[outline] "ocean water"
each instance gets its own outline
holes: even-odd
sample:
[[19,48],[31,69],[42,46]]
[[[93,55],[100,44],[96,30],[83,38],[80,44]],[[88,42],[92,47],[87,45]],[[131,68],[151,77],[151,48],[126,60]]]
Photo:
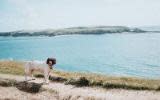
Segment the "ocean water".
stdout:
[[68,71],[85,72],[90,72],[104,74],[108,75],[125,76],[130,76],[148,78],[160,78],[160,33],[136,34],[131,34],[125,33],[123,34],[116,34],[94,35],[67,35],[51,37],[0,37],[0,59],[2,60],[6,59],[23,61],[30,60],[36,60],[45,61],[49,57],[55,57],[57,60],[56,69]]

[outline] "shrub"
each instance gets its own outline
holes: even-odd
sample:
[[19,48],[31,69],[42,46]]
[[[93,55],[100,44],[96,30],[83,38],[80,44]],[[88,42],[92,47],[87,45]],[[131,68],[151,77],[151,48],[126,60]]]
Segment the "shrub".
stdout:
[[103,86],[103,81],[101,80],[99,81],[91,80],[90,84],[88,85],[93,86]]
[[59,82],[63,82],[67,81],[67,79],[62,77],[57,77],[49,76],[49,80]]
[[89,86],[89,79],[88,81],[85,77],[81,77],[78,79],[70,79],[65,82],[66,85],[70,84],[73,85],[80,87],[85,86]]

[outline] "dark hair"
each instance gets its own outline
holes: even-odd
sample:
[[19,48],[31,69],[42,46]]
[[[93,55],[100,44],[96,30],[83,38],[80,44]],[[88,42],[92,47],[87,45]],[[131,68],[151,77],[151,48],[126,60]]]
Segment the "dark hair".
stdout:
[[53,65],[56,64],[56,59],[54,58],[48,58],[46,62],[46,64],[49,64],[49,60],[50,62],[51,60]]

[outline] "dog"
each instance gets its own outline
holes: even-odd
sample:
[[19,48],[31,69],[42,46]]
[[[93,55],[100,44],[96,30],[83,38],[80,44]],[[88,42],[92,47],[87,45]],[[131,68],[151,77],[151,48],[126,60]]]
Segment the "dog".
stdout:
[[49,81],[49,76],[50,72],[52,69],[53,65],[57,64],[56,63],[56,59],[54,58],[49,58],[45,61],[47,62],[30,61],[26,62],[25,67],[25,81],[30,81],[26,79],[28,78],[26,77],[30,76],[31,78],[31,80],[35,80],[33,77],[33,72],[36,71],[43,73],[44,77],[44,83],[47,83],[48,85]]

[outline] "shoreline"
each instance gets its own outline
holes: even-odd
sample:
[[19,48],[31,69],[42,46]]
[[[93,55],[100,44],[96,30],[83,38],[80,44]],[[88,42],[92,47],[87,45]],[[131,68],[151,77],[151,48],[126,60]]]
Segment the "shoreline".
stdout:
[[[51,76],[50,80],[52,81],[56,81],[62,83],[73,85],[78,86],[76,85],[91,87],[97,87],[109,89],[118,89],[135,90],[147,90],[160,91],[160,79],[148,79],[133,77],[123,77],[109,76],[100,74],[90,73],[89,73],[69,72],[57,70],[53,70],[51,73],[52,78]],[[0,73],[7,74],[20,75],[24,75],[24,71],[23,64],[24,64],[23,62],[13,61],[0,61]],[[35,73],[35,77],[40,78],[44,77],[43,76],[43,75],[39,73]]]
[[[60,72],[64,73],[62,72],[67,73],[74,73],[85,74],[90,73],[88,74],[93,74],[102,76],[113,77],[119,78],[123,77],[130,78],[138,79],[153,80],[160,80],[160,76],[158,77],[159,76],[155,77],[152,77],[138,76],[127,75],[113,74],[102,73],[98,72],[84,71],[73,71],[69,70],[57,69],[52,69],[58,72]],[[17,62],[24,63],[30,61],[31,61],[33,60],[17,60],[10,58],[12,59],[0,59],[0,62],[5,62],[6,61],[13,62]],[[34,61],[43,62],[45,61],[42,60],[34,60]]]
[[[35,84],[33,85],[24,85],[24,74],[23,62],[11,61],[0,61],[0,99],[5,100],[15,100],[19,99],[24,100],[32,99],[37,100],[87,100],[108,100],[106,99],[115,100],[158,100],[159,97],[160,99],[160,80],[153,80],[145,79],[122,77],[106,76],[97,74],[85,73],[79,73],[75,72],[75,73],[61,71],[53,70],[50,75],[49,80],[50,78],[50,83],[46,85],[47,84],[43,84],[44,79],[43,78],[43,74],[39,73],[34,73],[35,80],[30,81],[26,83],[25,84]],[[15,92],[10,92],[13,91]]]

